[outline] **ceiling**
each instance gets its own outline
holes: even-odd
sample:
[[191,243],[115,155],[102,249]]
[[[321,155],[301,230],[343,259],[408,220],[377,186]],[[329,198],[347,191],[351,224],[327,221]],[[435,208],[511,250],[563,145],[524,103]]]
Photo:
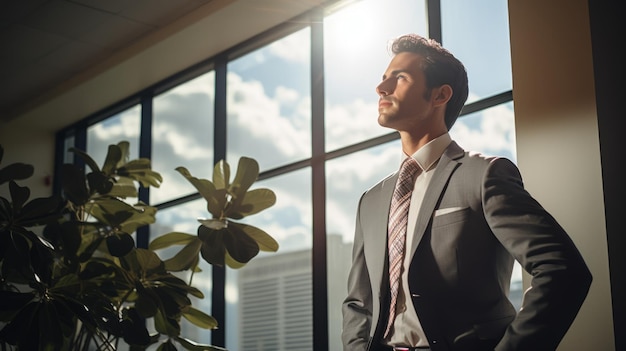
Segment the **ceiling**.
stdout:
[[173,23],[178,19],[215,0],[1,0],[0,8],[0,121],[7,121],[27,110],[32,102],[100,62],[130,46],[139,40]]

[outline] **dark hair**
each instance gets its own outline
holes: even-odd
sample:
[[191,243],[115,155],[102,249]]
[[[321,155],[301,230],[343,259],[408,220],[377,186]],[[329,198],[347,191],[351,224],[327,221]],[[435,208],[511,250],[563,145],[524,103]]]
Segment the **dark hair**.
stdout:
[[433,88],[447,84],[451,86],[453,94],[447,105],[445,115],[445,123],[449,131],[456,121],[468,97],[468,80],[466,71],[463,64],[446,49],[441,46],[438,42],[432,39],[428,39],[415,34],[407,34],[397,38],[390,44],[390,49],[393,55],[403,52],[409,52],[419,54],[424,58],[422,67],[421,67],[426,79],[426,85],[429,91]]

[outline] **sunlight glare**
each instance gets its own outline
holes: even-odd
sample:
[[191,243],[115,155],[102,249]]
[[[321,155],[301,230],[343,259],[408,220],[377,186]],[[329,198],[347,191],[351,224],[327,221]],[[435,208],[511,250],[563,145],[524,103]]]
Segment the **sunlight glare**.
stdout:
[[325,20],[326,34],[324,39],[327,46],[331,49],[347,53],[351,55],[360,56],[366,50],[371,49],[370,39],[375,37],[375,31],[380,23],[375,20],[378,18],[372,1],[360,1],[327,17]]

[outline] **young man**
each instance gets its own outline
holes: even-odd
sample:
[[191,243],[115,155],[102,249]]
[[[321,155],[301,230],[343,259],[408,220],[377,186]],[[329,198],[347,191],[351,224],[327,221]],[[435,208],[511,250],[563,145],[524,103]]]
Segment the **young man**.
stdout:
[[[467,75],[462,63],[435,41],[415,35],[405,35],[395,40],[391,48],[394,55],[376,90],[379,96],[379,125],[397,130],[400,135],[404,160],[400,171],[384,179],[363,194],[358,207],[352,265],[348,280],[348,294],[343,304],[343,343],[345,351],[412,350],[554,350],[570,326],[587,294],[592,278],[582,257],[568,235],[549,213],[524,189],[520,173],[512,162],[504,158],[488,157],[465,151],[451,139],[448,132],[455,122],[468,96]],[[530,288],[525,294],[521,310],[517,312],[507,298],[514,259],[532,276]],[[402,175],[405,163],[410,172],[407,178]],[[399,178],[406,178],[409,183],[400,184]]]

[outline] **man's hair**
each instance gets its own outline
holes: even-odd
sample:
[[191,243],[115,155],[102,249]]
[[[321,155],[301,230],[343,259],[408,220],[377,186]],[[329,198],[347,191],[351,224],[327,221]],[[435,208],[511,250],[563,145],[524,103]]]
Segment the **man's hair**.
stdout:
[[434,88],[447,84],[451,86],[453,94],[447,105],[445,113],[445,123],[449,131],[456,121],[468,97],[468,80],[466,71],[463,64],[447,50],[441,46],[438,42],[432,39],[428,39],[415,34],[407,34],[397,38],[391,43],[390,47],[391,53],[395,55],[402,52],[407,52],[419,54],[424,58],[421,68],[426,78],[426,85],[429,92]]

